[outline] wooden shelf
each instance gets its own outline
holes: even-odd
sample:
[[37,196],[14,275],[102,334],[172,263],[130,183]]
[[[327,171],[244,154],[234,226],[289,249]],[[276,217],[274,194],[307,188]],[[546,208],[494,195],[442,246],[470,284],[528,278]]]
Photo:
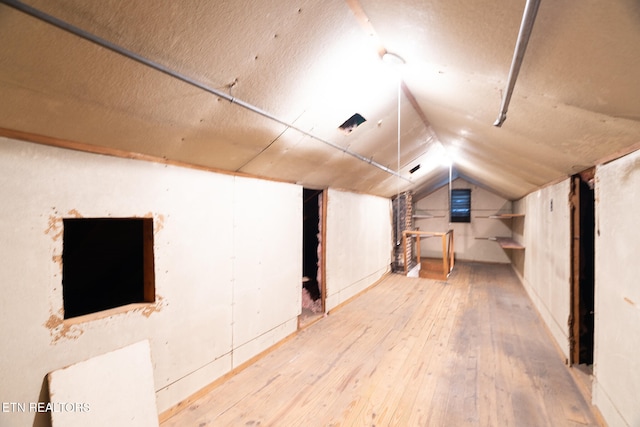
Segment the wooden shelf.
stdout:
[[514,213],[505,213],[503,214],[498,214],[486,216],[476,216],[476,218],[480,218],[499,219],[510,219],[518,217],[524,217],[525,215],[526,214]]
[[[495,241],[504,249],[510,249],[521,250],[525,249],[525,247],[510,237],[476,237],[476,239],[483,239],[488,240]],[[486,216],[478,216],[475,218],[501,219],[501,220],[522,217],[526,215],[523,213],[502,213]]]
[[442,218],[446,217],[444,215],[438,216],[431,214],[425,211],[422,211],[416,210],[412,216],[414,218],[428,218],[426,219],[435,218]]
[[499,245],[504,249],[512,249],[521,250],[525,249],[525,247],[511,238],[507,237],[490,237],[489,240],[497,241]]

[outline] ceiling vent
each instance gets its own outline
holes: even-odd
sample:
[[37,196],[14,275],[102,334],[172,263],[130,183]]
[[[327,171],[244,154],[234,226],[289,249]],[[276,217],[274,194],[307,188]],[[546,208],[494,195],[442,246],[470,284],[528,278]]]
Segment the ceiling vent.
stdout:
[[367,120],[361,115],[356,113],[339,126],[339,129],[343,131],[345,134],[349,134],[356,128]]

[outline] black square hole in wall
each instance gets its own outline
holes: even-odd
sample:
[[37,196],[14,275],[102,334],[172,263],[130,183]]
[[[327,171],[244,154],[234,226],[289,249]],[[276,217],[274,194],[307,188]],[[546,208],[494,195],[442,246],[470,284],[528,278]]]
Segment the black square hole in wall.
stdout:
[[133,303],[155,302],[155,293],[153,252],[153,218],[74,218],[63,220],[63,269],[62,276],[64,311],[65,319],[92,313]]

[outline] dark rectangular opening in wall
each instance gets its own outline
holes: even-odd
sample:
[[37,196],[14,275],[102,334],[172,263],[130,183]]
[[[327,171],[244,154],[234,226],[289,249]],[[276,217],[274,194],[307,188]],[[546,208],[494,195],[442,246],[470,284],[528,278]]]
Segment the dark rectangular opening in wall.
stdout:
[[467,223],[471,222],[471,189],[453,189],[451,192],[450,215],[450,222],[458,222]]
[[153,254],[153,218],[75,218],[63,220],[63,270],[62,275],[64,314],[65,319],[81,316],[133,303],[155,302],[155,288]]
[[571,363],[589,366],[593,365],[595,321],[594,313],[595,301],[595,205],[594,175],[596,171],[592,168],[572,177],[570,202],[571,200],[572,283],[571,296],[572,300],[570,321],[571,321],[570,337],[571,353]]
[[322,190],[305,189],[303,191],[304,202],[303,200],[303,275],[304,279],[303,286],[309,292],[310,296],[313,300],[318,300],[321,296],[319,277],[318,273],[319,269],[319,237],[320,229],[319,225],[320,221],[319,203],[319,199],[322,195]]

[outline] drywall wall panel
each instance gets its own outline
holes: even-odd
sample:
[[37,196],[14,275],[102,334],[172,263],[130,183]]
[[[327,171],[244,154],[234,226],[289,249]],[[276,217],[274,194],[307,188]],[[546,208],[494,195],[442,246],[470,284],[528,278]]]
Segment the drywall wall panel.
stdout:
[[[297,267],[268,265],[261,271],[268,277],[254,280],[249,271],[238,272],[238,267],[248,270],[256,252],[263,251],[266,255],[256,260],[270,264],[273,259],[293,261],[295,250],[301,246],[301,231],[287,231],[301,229],[301,202],[295,203],[299,191],[295,186],[275,183],[255,186],[243,177],[239,184],[233,176],[179,167],[91,154],[0,138],[0,286],[4,295],[0,302],[0,323],[11,326],[3,332],[3,345],[0,349],[0,402],[36,402],[42,398],[46,373],[145,339],[149,340],[153,357],[158,410],[163,412],[233,368],[233,332],[234,288],[238,282],[239,295],[263,292],[264,282],[278,291],[296,287],[277,308],[283,311],[281,324],[287,325],[284,332],[272,323],[273,336],[279,338],[292,330],[290,320],[300,308],[300,278],[301,260],[296,260]],[[146,217],[154,220],[155,303],[114,310],[72,322],[63,320],[62,277],[62,219],[78,217]],[[268,205],[280,206],[287,221],[271,222],[259,219],[263,207],[254,205],[250,211],[237,201],[236,190],[248,204],[251,199],[268,200]],[[0,425],[30,425],[34,423],[34,413],[0,413]],[[273,230],[251,234],[243,230],[250,223],[279,228],[285,239],[272,237]],[[267,308],[266,317],[259,317],[255,310],[247,310],[244,322],[257,324],[275,315]],[[243,346],[243,360],[262,346]],[[241,342],[250,343],[252,338],[245,333]],[[256,342],[266,342],[259,334]]]
[[233,367],[236,368],[276,344],[296,331],[298,327],[298,321],[297,317],[288,320],[277,326],[268,330],[262,334],[251,340],[234,348],[233,355]]
[[[461,179],[457,179],[452,182],[452,189],[471,189],[471,223],[449,223],[448,201],[449,195],[449,190],[448,186],[443,187],[415,202],[414,214],[428,213],[434,218],[415,218],[414,226],[422,231],[444,232],[450,229],[454,230],[455,259],[474,261],[506,263],[510,262],[508,255],[497,243],[485,239],[492,236],[511,237],[511,225],[514,220],[504,220],[480,218],[499,213],[511,213],[512,206],[511,202],[484,189]],[[442,242],[440,237],[432,238],[421,238],[421,257],[442,257]]]
[[51,408],[51,427],[111,427],[115,426],[130,427],[148,427],[159,426],[158,422],[152,364],[149,343],[145,340],[49,373],[48,378]]
[[[231,353],[232,255],[226,242],[232,241],[233,201],[233,177],[144,162],[83,153],[3,139],[0,144],[0,234],[4,237],[0,248],[0,282],[5,296],[0,303],[0,321],[9,327],[4,335],[9,345],[3,346],[0,370],[0,400],[5,401],[38,401],[46,373],[144,339],[149,339],[154,356],[154,381],[159,395],[173,391],[165,388],[207,367],[212,361]],[[62,277],[62,219],[69,217],[152,217],[154,222],[154,246],[156,303],[122,312],[114,312],[107,316],[70,322],[63,320]],[[10,424],[27,426],[29,414],[8,414],[20,418]],[[165,405],[177,403],[185,394],[164,400]],[[232,368],[230,362],[220,374]]]
[[392,251],[391,204],[390,199],[329,189],[327,198],[326,263],[326,309],[329,310],[347,300],[373,284],[390,270]]
[[537,191],[514,203],[514,213],[524,213],[523,223],[514,228],[513,238],[523,244],[526,249],[513,255],[513,265],[530,297],[565,356],[569,358],[568,323],[570,308],[571,265],[570,214],[569,198],[570,182],[568,179],[555,185],[549,186]]
[[[233,252],[234,260],[233,348],[245,346],[248,342],[288,323],[289,327],[277,336],[276,341],[295,331],[297,327],[296,321],[301,309],[302,257],[302,187],[284,183],[237,177],[236,182]],[[275,339],[263,340],[264,344],[257,349],[265,350]],[[246,357],[234,358],[234,363],[242,363]]]
[[640,295],[640,268],[638,258],[640,251],[640,228],[638,224],[638,213],[640,209],[640,152],[637,151],[613,162],[597,167],[596,173],[595,321],[594,378],[593,400],[610,426],[640,426],[640,408],[637,403],[640,392]]

